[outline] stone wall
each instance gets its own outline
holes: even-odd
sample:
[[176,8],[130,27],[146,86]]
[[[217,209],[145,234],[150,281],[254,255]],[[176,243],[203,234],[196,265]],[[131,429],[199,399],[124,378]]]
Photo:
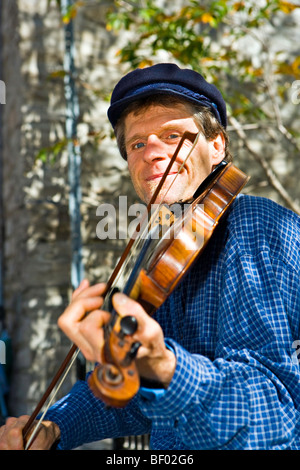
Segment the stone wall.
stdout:
[[[10,412],[15,415],[31,412],[69,348],[69,342],[58,330],[56,321],[68,302],[71,294],[70,277],[71,250],[68,205],[68,167],[66,151],[61,152],[54,162],[35,160],[40,148],[50,146],[65,136],[65,99],[62,79],[52,74],[62,69],[64,49],[63,25],[55,2],[44,0],[5,0],[1,2],[1,44],[2,67],[0,77],[6,84],[6,104],[1,106],[2,119],[0,161],[3,178],[3,212],[1,216],[4,223],[5,237],[1,247],[4,257],[4,295],[7,327],[13,343],[13,364],[10,395]],[[126,42],[126,34],[117,35],[106,31],[105,11],[110,2],[92,3],[80,10],[75,23],[77,81],[81,113],[78,131],[81,145],[82,167],[82,203],[81,207],[82,221],[83,261],[86,275],[91,281],[106,280],[124,245],[123,241],[114,240],[100,241],[95,230],[99,219],[95,211],[100,204],[110,202],[117,207],[119,195],[130,194],[129,204],[134,198],[125,163],[119,156],[114,141],[107,136],[97,143],[88,135],[98,133],[109,136],[110,131],[106,116],[107,99],[113,85],[127,68],[118,64],[116,53]],[[298,178],[299,172],[299,157],[291,145],[291,160],[283,160],[276,146],[266,148],[264,135],[256,130],[250,136],[253,144],[259,151],[267,153],[293,198],[299,198]],[[282,203],[277,192],[268,185],[261,169],[241,147],[234,145],[237,164],[253,175],[248,191],[270,197]],[[299,30],[295,19],[292,25],[283,24],[281,32],[290,43],[300,44]],[[289,102],[287,108],[295,120],[299,118],[299,110]],[[60,392],[68,390],[76,375],[75,369]],[[232,132],[233,143],[237,136]]]
[[[65,135],[65,103],[63,82],[61,78],[51,78],[52,73],[62,69],[64,50],[64,38],[63,25],[55,3],[49,7],[47,1],[14,0],[2,3],[2,46],[3,68],[1,77],[6,85],[6,105],[2,107],[3,136],[2,163],[5,236],[4,247],[4,294],[7,327],[13,341],[13,366],[10,397],[11,413],[18,414],[30,412],[35,405],[69,349],[70,343],[58,330],[56,323],[58,317],[68,303],[71,294],[70,279],[71,248],[70,239],[70,223],[68,209],[68,179],[67,156],[64,150],[54,162],[35,161],[40,148],[51,146]],[[98,149],[83,136],[82,161],[82,223],[83,261],[87,275],[91,281],[106,279],[114,261],[121,248],[116,240],[108,244],[99,240],[96,235],[96,208],[101,202],[116,198],[120,187],[128,186],[125,163],[120,160],[114,144],[107,139],[102,141]],[[115,38],[109,37],[103,20],[104,10],[99,6],[95,12],[81,13],[78,17],[76,35],[78,46],[76,59],[80,80],[87,80],[96,88],[110,89],[112,83],[117,79],[118,71],[112,60]],[[85,94],[84,88],[79,88],[80,99],[83,104],[81,111],[83,118],[88,108],[90,114],[89,131],[105,131],[107,103],[92,93]],[[75,377],[75,370],[62,389],[63,394]],[[79,135],[88,132],[86,125],[79,127]]]

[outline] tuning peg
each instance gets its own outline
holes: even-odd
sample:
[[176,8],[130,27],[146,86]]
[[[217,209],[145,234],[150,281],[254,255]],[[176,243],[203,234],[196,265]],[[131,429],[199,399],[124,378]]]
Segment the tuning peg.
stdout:
[[125,357],[122,362],[122,366],[127,367],[128,367],[135,358],[137,354],[139,347],[143,344],[137,341],[132,344],[130,349],[127,353]]
[[135,317],[130,315],[123,317],[120,321],[120,327],[122,336],[127,335],[132,335],[136,332],[138,325],[138,323]]

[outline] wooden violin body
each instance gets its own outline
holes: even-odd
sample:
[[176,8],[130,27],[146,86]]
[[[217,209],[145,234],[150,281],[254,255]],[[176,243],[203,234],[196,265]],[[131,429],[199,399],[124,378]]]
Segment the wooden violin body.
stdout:
[[[151,316],[163,303],[181,281],[191,266],[206,246],[220,220],[248,180],[248,176],[232,164],[224,162],[200,187],[200,194],[188,206],[183,212],[181,217],[173,220],[169,230],[159,240],[152,243],[150,239],[141,258],[137,263],[134,273],[128,283],[125,293],[139,302]],[[101,364],[97,366],[89,378],[89,384],[94,394],[110,406],[123,407],[138,391],[140,384],[139,377],[135,362],[135,356],[139,346],[131,339],[136,327],[130,314],[124,319],[114,312],[111,323],[107,330],[107,339],[103,347]],[[169,212],[168,217],[173,216]]]

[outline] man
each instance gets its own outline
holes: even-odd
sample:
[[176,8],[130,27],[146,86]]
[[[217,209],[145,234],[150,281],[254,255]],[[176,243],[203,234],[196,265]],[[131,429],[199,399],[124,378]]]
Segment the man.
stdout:
[[[199,258],[180,285],[152,318],[135,301],[120,293],[113,295],[114,308],[122,317],[129,314],[137,318],[138,327],[132,338],[142,344],[137,353],[136,362],[141,379],[160,383],[159,388],[143,387],[124,409],[108,408],[93,395],[86,382],[77,382],[71,392],[48,411],[40,431],[32,444],[32,448],[50,448],[55,441],[61,449],[73,448],[85,442],[128,435],[151,433],[151,449],[300,449],[299,420],[300,398],[299,365],[295,351],[300,329],[299,256],[299,217],[292,212],[266,199],[241,195],[235,201]],[[225,157],[230,159],[226,129],[226,107],[220,92],[192,70],[182,70],[173,64],[159,64],[152,67],[136,70],[125,76],[114,89],[108,115],[116,134],[121,154],[127,161],[130,174],[137,193],[144,202],[148,203],[184,132],[201,132],[200,138],[163,202],[168,204],[190,201],[200,184]],[[110,318],[109,313],[101,310],[104,284],[90,285],[85,279],[75,292],[71,302],[59,320],[59,325],[89,360],[100,361],[103,341],[103,326]],[[0,431],[0,448],[23,448],[21,431],[28,418],[11,418]],[[165,183],[167,188],[192,146],[191,142],[186,140]]]

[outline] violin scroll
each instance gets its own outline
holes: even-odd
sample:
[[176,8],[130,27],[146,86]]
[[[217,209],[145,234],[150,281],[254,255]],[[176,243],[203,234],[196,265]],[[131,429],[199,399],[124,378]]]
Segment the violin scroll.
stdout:
[[89,385],[94,395],[104,401],[108,406],[123,407],[129,402],[138,391],[140,384],[140,380],[135,361],[135,358],[141,343],[133,340],[132,337],[136,330],[138,325],[135,317],[130,315],[123,317],[117,316],[108,338],[103,347],[101,364],[98,364],[88,380]]

